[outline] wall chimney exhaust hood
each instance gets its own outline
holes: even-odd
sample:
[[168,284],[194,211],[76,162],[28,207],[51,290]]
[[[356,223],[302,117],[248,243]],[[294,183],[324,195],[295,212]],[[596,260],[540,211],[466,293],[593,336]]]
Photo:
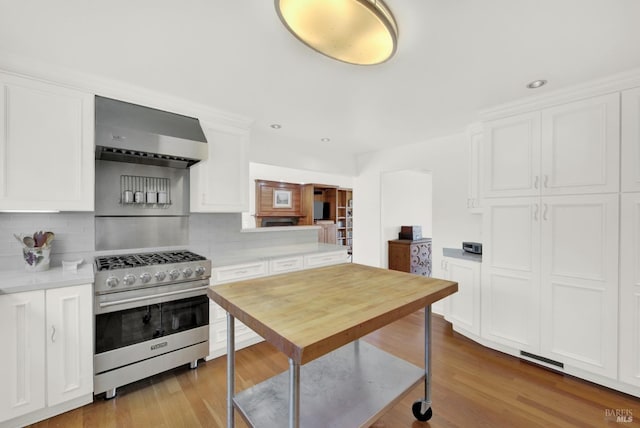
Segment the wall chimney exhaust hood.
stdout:
[[107,98],[95,96],[96,149],[95,154],[96,159],[181,168],[187,168],[200,161],[207,159],[208,152],[206,139],[198,119]]

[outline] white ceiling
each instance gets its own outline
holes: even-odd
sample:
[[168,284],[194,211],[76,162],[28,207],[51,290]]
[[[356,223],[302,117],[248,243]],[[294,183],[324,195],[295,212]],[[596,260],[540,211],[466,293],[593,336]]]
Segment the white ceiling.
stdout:
[[[255,120],[252,144],[288,144],[305,153],[333,147],[349,153],[361,153],[395,145],[419,142],[460,131],[477,116],[477,111],[534,94],[524,84],[537,78],[549,79],[549,85],[536,91],[535,95],[640,67],[640,0],[386,0],[396,18],[400,33],[397,54],[389,62],[376,66],[354,66],[331,60],[300,44],[280,23],[271,0],[28,0],[0,0],[0,55],[18,56],[144,87]],[[272,122],[282,124],[280,131],[269,128]],[[324,137],[332,138],[328,144],[319,140]]]

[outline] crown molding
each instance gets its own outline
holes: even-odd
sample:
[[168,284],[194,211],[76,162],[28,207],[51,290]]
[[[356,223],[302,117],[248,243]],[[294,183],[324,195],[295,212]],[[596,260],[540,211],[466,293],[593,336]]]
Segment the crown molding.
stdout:
[[640,87],[640,69],[634,69],[629,71],[608,76],[605,78],[594,80],[562,89],[542,95],[528,97],[515,102],[507,103],[479,111],[479,116],[482,121],[492,120],[538,110],[578,100],[620,91],[636,87]]
[[54,65],[30,58],[15,55],[0,51],[0,71],[5,73],[40,81],[103,96],[197,118],[208,123],[231,128],[250,129],[254,121],[246,117],[236,115],[179,97],[147,89],[117,80],[105,78],[67,68]]

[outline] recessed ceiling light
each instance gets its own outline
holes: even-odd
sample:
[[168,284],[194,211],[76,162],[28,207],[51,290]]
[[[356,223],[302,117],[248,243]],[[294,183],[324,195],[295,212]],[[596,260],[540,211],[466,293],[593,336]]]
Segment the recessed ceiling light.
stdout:
[[539,88],[543,86],[547,83],[547,80],[539,79],[541,80],[535,80],[527,84],[527,88],[531,89],[535,89]]
[[330,138],[328,138],[324,137],[326,138],[321,138],[322,143],[323,142],[327,142],[331,141]]
[[270,127],[274,129],[280,129],[282,126],[279,124],[271,124]]

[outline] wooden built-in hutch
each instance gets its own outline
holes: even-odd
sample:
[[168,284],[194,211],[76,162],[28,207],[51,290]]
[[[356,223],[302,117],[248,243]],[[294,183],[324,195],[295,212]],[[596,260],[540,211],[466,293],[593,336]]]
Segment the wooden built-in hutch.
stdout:
[[332,185],[312,184],[301,184],[261,180],[256,180],[256,227],[316,225],[322,227],[319,231],[319,242],[348,246],[350,253],[352,248],[353,214],[353,190]]

